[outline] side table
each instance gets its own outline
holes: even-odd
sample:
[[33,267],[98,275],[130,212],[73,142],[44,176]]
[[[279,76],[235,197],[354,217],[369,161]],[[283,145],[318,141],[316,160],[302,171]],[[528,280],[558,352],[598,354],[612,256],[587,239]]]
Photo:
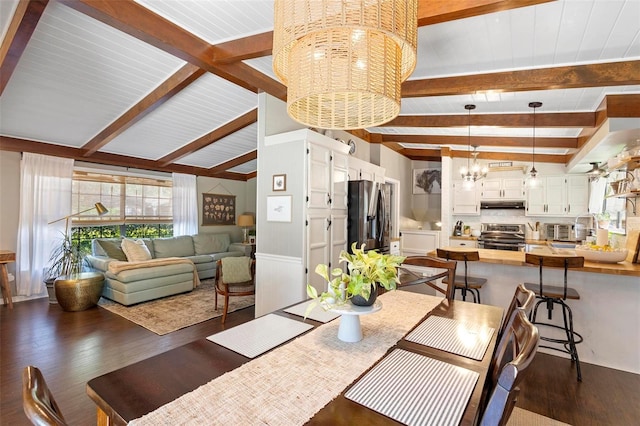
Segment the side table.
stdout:
[[96,305],[99,300],[102,293],[104,282],[104,274],[97,272],[82,272],[82,273],[67,275],[58,277],[54,283],[54,287],[57,300],[62,309],[66,311],[80,311],[85,310]]
[[9,251],[5,250],[0,250],[0,282],[1,288],[4,304],[9,306],[12,310],[13,306],[11,290],[9,283],[8,274],[6,266],[7,263],[15,262],[16,257],[14,252]]

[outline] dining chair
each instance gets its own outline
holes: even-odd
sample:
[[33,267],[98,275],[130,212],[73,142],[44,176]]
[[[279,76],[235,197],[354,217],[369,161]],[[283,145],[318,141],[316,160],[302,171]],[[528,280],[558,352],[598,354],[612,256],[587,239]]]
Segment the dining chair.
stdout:
[[[493,366],[490,372],[490,396],[482,414],[481,426],[501,426],[506,425],[516,403],[520,384],[525,376],[525,372],[535,356],[539,341],[539,334],[537,329],[528,319],[523,308],[515,308],[505,327],[505,331],[501,337],[493,357]],[[514,354],[510,362],[504,362],[505,357]]]
[[519,284],[516,289],[512,298],[509,306],[505,312],[505,315],[499,331],[498,336],[501,336],[506,328],[507,323],[516,308],[523,308],[528,318],[532,310],[536,297],[534,292],[526,288],[523,284]]
[[468,291],[471,294],[475,303],[481,303],[479,291],[487,281],[487,279],[469,275],[468,270],[468,262],[479,261],[479,252],[476,250],[467,251],[457,250],[449,250],[437,248],[437,257],[449,260],[464,261],[464,275],[459,275],[455,276],[454,285],[454,290],[461,290],[464,302]]
[[33,425],[40,426],[63,426],[67,424],[50,390],[47,385],[43,375],[37,367],[33,366],[28,366],[23,369],[22,378],[23,384],[22,388],[23,402],[23,408],[26,415]]
[[[454,296],[454,288],[453,284],[457,262],[453,261],[445,260],[429,256],[412,256],[406,258],[399,268],[399,283],[398,288],[421,284],[425,284],[444,294],[447,300],[453,300]],[[444,271],[435,273],[436,274],[426,276],[420,275],[405,266],[444,269]],[[443,277],[443,282],[448,279],[448,283],[444,289],[434,282]]]
[[[562,330],[565,338],[560,338],[555,334],[548,334],[540,339],[553,345],[541,345],[541,347],[570,354],[572,364],[575,362],[578,381],[582,381],[581,369],[576,345],[582,342],[584,338],[573,328],[573,314],[571,308],[565,301],[568,299],[579,300],[580,296],[576,289],[568,287],[568,268],[582,268],[584,264],[584,257],[577,256],[541,255],[526,252],[525,263],[539,267],[539,278],[538,283],[524,283],[525,287],[535,293],[538,300],[531,314],[531,319],[534,324]],[[552,321],[553,305],[560,305],[562,309],[563,321],[563,326],[537,320],[538,307],[544,303],[548,312],[547,320]],[[550,268],[563,268],[563,284],[559,286],[549,285],[543,282],[543,267]]]
[[229,301],[229,296],[246,296],[255,294],[255,260],[245,256],[243,257],[229,257],[218,260],[217,264],[215,280],[215,308],[217,311],[218,299],[218,294],[224,296],[225,304],[221,321],[224,325],[228,311]]

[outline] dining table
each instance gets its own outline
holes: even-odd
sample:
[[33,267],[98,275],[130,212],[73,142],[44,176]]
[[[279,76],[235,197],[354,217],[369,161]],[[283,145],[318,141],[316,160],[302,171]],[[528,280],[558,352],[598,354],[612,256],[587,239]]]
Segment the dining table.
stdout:
[[[97,425],[156,424],[161,419],[163,424],[333,424],[420,424],[421,413],[409,413],[418,410],[430,410],[429,415],[444,419],[441,424],[473,425],[478,423],[488,394],[488,376],[503,314],[502,307],[476,304],[399,290],[378,296],[383,309],[362,319],[363,340],[356,342],[341,342],[337,335],[340,317],[304,316],[301,309],[282,309],[209,337],[203,338],[95,378],[87,382],[87,394],[97,405]],[[397,393],[402,400],[402,390],[384,389],[394,379],[403,386],[428,385],[414,402],[410,393],[404,406],[385,407],[386,401],[376,397],[369,387],[382,388],[384,395]],[[263,340],[273,331],[286,330],[289,324],[299,331],[289,340],[283,333],[278,343],[252,354],[233,347],[233,342],[256,339]],[[467,388],[467,394],[459,397],[449,390]],[[450,345],[461,336],[462,329],[467,332],[458,347]],[[459,375],[461,382],[448,382],[452,373]],[[466,348],[471,340],[477,343],[472,353]],[[450,326],[449,334],[438,334]],[[385,370],[385,361],[393,369]]]

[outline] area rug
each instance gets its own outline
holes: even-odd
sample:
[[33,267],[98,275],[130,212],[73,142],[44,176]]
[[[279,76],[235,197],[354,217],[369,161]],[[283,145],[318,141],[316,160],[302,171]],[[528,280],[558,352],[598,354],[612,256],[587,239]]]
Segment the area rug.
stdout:
[[568,424],[534,413],[530,411],[514,407],[513,411],[508,421],[507,426],[569,426]]
[[[138,304],[128,307],[107,299],[101,298],[98,305],[135,323],[159,335],[163,335],[214,318],[222,316],[224,305],[224,297],[218,296],[218,310],[214,309],[215,299],[214,279],[204,280],[193,292],[168,297]],[[238,296],[230,298],[228,313],[254,305],[254,296]]]

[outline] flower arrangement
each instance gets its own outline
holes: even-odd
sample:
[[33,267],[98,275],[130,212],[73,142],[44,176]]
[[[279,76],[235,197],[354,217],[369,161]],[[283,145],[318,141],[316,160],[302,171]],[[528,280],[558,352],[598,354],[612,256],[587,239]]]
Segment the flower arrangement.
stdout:
[[406,257],[387,254],[381,254],[374,250],[364,251],[364,244],[358,249],[356,243],[353,243],[351,248],[353,255],[343,250],[339,257],[339,261],[347,263],[347,273],[339,268],[332,269],[330,279],[328,266],[324,264],[317,265],[315,272],[323,277],[328,283],[328,291],[319,295],[314,287],[309,284],[307,286],[307,295],[314,300],[307,309],[306,315],[319,304],[325,311],[347,303],[355,297],[359,296],[368,301],[372,293],[377,294],[377,285],[381,286],[387,290],[395,290],[397,285],[398,269]]

